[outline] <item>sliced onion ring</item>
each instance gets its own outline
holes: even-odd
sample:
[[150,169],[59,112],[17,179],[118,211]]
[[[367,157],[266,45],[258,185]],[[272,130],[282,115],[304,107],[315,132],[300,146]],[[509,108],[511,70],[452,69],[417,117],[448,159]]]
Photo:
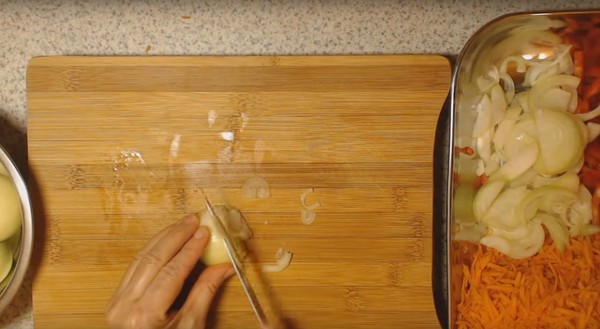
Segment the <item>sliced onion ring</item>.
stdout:
[[242,192],[245,197],[251,199],[263,199],[271,197],[270,188],[268,182],[264,178],[258,177],[252,177],[247,180],[244,184],[242,188]]
[[300,201],[303,208],[309,210],[314,210],[322,205],[319,203],[318,201],[310,205],[307,205],[306,202],[307,195],[314,192],[314,188],[310,188],[304,190],[300,197]]
[[579,113],[575,115],[579,116],[577,117],[583,121],[588,121],[600,116],[600,106],[599,106],[594,109],[588,112],[584,113]]
[[275,264],[267,264],[262,266],[262,271],[265,272],[280,272],[284,270],[290,265],[293,255],[293,253],[289,251],[284,251],[283,248],[279,248],[276,254],[278,258],[277,263]]
[[308,225],[312,224],[316,218],[316,213],[314,210],[306,209],[302,209],[301,214],[301,220],[303,224]]

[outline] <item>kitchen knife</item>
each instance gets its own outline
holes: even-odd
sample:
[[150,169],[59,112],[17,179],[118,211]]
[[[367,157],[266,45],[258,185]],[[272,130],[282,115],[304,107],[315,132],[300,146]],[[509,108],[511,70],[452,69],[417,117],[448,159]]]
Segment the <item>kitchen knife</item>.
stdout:
[[258,264],[250,262],[246,264],[242,261],[245,259],[241,256],[240,247],[228,232],[222,218],[218,215],[213,206],[205,195],[205,202],[207,210],[211,217],[219,234],[223,238],[223,242],[234,269],[250,302],[251,306],[259,321],[261,328],[266,329],[284,329],[281,313],[270,292]]

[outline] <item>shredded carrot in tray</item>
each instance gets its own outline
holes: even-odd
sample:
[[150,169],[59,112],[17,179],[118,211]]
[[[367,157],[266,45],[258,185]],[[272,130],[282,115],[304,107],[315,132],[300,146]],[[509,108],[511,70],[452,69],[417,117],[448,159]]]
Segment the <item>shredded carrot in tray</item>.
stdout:
[[461,301],[457,307],[457,328],[600,328],[600,235],[590,237],[579,237],[571,239],[571,243],[563,253],[559,252],[549,238],[538,254],[525,259],[512,259],[491,248],[465,241],[459,241],[457,250],[470,258],[470,265],[463,264]]

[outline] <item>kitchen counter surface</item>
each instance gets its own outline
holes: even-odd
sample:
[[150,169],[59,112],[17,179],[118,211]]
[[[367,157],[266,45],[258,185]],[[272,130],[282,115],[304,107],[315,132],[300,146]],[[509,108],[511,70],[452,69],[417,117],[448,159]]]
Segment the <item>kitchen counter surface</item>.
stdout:
[[[295,1],[167,1],[161,0],[49,1],[45,0],[11,1],[0,0],[0,113],[0,143],[7,149],[22,171],[26,173],[26,140],[27,118],[26,89],[26,68],[30,59],[37,56],[64,55],[244,55],[383,54],[432,54],[457,55],[470,36],[481,26],[500,15],[517,12],[600,8],[600,2],[591,0],[571,1],[539,0],[510,1],[488,0],[320,1],[299,0]],[[0,318],[0,328],[32,328],[31,278],[27,278],[16,298]]]

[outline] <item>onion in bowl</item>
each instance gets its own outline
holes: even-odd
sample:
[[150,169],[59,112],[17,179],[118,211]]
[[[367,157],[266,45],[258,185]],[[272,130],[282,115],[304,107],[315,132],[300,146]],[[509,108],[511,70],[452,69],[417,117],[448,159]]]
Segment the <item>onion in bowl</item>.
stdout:
[[4,175],[0,175],[0,241],[5,241],[17,233],[21,227],[22,219],[22,212],[18,193],[10,177]]
[[0,229],[1,233],[0,248],[0,277],[2,277],[0,281],[0,313],[4,310],[13,299],[21,287],[31,260],[33,245],[33,215],[27,186],[18,169],[6,151],[0,146],[0,193]]

